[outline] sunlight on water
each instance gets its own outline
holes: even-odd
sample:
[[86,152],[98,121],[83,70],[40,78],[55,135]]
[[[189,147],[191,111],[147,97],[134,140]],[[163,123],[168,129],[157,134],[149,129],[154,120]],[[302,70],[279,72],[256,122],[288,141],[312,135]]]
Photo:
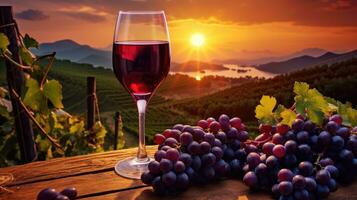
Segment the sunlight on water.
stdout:
[[198,72],[173,72],[172,74],[178,73],[181,74],[190,75],[188,76],[195,78],[197,81],[197,77],[201,78],[205,76],[209,76],[211,75],[216,76],[220,76],[232,78],[237,78],[249,76],[254,77],[258,77],[271,78],[277,75],[278,74],[275,74],[259,70],[253,67],[242,67],[238,65],[234,64],[224,64],[223,66],[229,69],[225,70],[202,70]]

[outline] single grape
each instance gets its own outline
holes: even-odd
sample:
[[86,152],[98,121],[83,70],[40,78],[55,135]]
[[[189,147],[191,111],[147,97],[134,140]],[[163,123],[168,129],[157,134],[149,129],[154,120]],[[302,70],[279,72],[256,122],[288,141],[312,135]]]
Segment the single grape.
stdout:
[[301,175],[295,175],[292,180],[292,182],[295,190],[296,189],[304,189],[306,184],[305,177]]
[[263,163],[260,163],[255,169],[255,173],[258,177],[262,177],[266,175],[268,170],[267,165]]
[[204,141],[200,143],[200,152],[203,154],[209,153],[211,150],[211,146],[208,142]]
[[180,173],[184,172],[186,167],[184,163],[181,161],[177,161],[174,165],[174,169],[176,173]]
[[299,145],[298,148],[298,153],[302,156],[306,156],[310,154],[311,153],[311,149],[309,145],[305,144],[301,144],[303,145]]
[[334,121],[337,125],[342,125],[343,120],[341,116],[337,114],[333,115],[329,118],[330,121]]
[[203,130],[196,128],[195,128],[193,133],[192,134],[194,140],[198,142],[199,142],[204,139],[205,132]]
[[286,168],[282,169],[278,172],[278,180],[279,182],[288,181],[292,181],[294,175],[292,171],[288,169],[284,169]]
[[310,120],[304,122],[303,130],[309,132],[313,132],[313,131],[315,128],[315,124]]
[[151,174],[156,175],[158,175],[160,172],[160,163],[158,161],[154,160],[155,161],[151,161],[148,165],[148,170],[149,170]]
[[279,145],[275,145],[273,149],[273,155],[277,157],[278,158],[283,158],[285,156],[286,152],[285,147],[283,145],[277,144]]
[[242,126],[241,119],[237,117],[233,117],[235,118],[230,119],[230,125],[235,128],[239,130],[242,130]]
[[214,135],[210,133],[206,133],[204,136],[204,141],[208,142],[210,145],[213,145],[215,141],[215,136]]
[[250,169],[254,169],[261,161],[260,162],[260,158],[259,154],[258,154],[254,152],[250,153],[249,153],[247,157],[247,164],[248,164]]
[[271,169],[275,168],[278,164],[279,161],[278,160],[275,156],[272,155],[270,156],[266,159],[266,163],[267,167],[269,167]]
[[176,139],[176,141],[179,141],[180,139],[181,131],[174,129],[172,130],[171,131],[171,137]]
[[219,122],[215,121],[214,121],[210,123],[209,128],[210,132],[215,133],[217,133],[221,128],[221,126]]
[[174,129],[181,131],[183,130],[184,126],[181,124],[177,124],[173,126],[173,130]]
[[324,131],[320,133],[318,137],[318,141],[320,145],[324,146],[328,146],[330,144],[331,136],[329,132],[325,131]]
[[300,163],[298,167],[299,171],[300,174],[304,176],[311,176],[313,172],[313,167],[312,163],[307,161],[304,161]]
[[296,190],[294,193],[294,198],[297,200],[308,200],[310,199],[309,194],[310,193],[306,190],[302,189],[303,190]]
[[327,170],[323,169],[321,170],[320,170],[317,172],[315,177],[316,177],[317,184],[318,183],[324,185],[326,185],[329,181],[331,178],[330,174]]
[[216,138],[213,146],[222,148],[222,142],[218,139]]
[[171,161],[167,159],[166,160],[165,158],[161,160],[160,163],[160,168],[161,172],[165,173],[169,171],[173,168],[173,165]]
[[239,172],[239,171],[241,168],[240,161],[238,159],[234,159],[230,161],[229,164],[230,168],[233,173],[235,173]]
[[349,138],[350,134],[350,132],[349,128],[345,127],[343,127],[339,128],[336,132],[336,136],[337,135],[343,138],[344,139],[345,139]]
[[282,134],[280,135],[285,135],[289,130],[290,129],[288,125],[284,124],[279,124],[281,123],[277,124],[276,129],[277,129],[277,133]]
[[213,122],[217,120],[214,119],[216,118],[211,117],[207,118],[206,122],[207,121],[209,125]]
[[258,183],[258,179],[255,173],[253,172],[249,172],[245,174],[243,178],[243,182],[249,187],[256,187]]
[[293,140],[289,140],[284,144],[285,150],[286,148],[286,153],[295,153],[295,152],[297,148],[297,143]]
[[71,200],[74,200],[77,196],[78,193],[76,188],[74,187],[68,187],[66,188],[59,193],[66,196]]
[[157,150],[159,151],[155,152],[154,157],[156,161],[160,162],[161,160],[162,159],[166,157],[166,151],[162,150]]
[[178,145],[178,141],[174,138],[168,138],[166,139],[164,144],[173,148],[177,147]]
[[320,160],[319,163],[322,167],[325,167],[329,165],[333,165],[334,163],[334,161],[330,158],[324,158]]
[[284,138],[285,137],[279,134],[280,133],[275,133],[272,138],[272,142],[275,144],[283,144],[285,140]]
[[177,175],[176,180],[176,184],[175,184],[177,188],[184,189],[186,189],[189,185],[190,181],[189,180],[189,176],[185,173],[181,173]]
[[195,175],[196,175],[196,173],[191,167],[187,167],[189,168],[186,168],[185,172],[188,176],[190,181],[192,181],[193,180]]
[[316,193],[319,198],[325,198],[329,196],[329,191],[330,193],[328,186],[326,185],[317,185]]
[[259,127],[259,131],[262,133],[271,133],[272,131],[272,126],[269,124],[260,124]]
[[282,158],[283,160],[283,162],[285,166],[289,168],[294,167],[297,163],[297,157],[293,154],[287,154]]
[[198,171],[201,167],[202,165],[201,158],[198,156],[193,156],[192,158],[192,162],[191,166],[194,170]]
[[330,173],[331,177],[335,179],[338,178],[339,174],[339,172],[337,168],[333,165],[327,165],[324,169],[328,171]]
[[186,168],[187,167],[191,166],[192,162],[192,159],[191,155],[190,155],[187,153],[181,153],[179,159],[181,161],[185,164]]
[[292,131],[288,131],[285,135],[286,140],[296,140],[296,136],[294,132]]
[[244,142],[249,139],[249,135],[247,131],[240,131],[238,135],[238,140],[242,142]]
[[188,145],[187,149],[190,154],[194,155],[198,155],[200,152],[200,144],[199,144],[195,141],[192,142],[192,143]]
[[38,193],[37,198],[37,200],[48,200],[55,199],[59,194],[55,189],[51,188],[47,188],[42,190]]
[[202,164],[204,167],[208,167],[213,166],[216,161],[216,156],[215,158],[214,154],[210,153],[209,153],[202,155],[201,159],[202,163]]
[[284,181],[280,182],[278,187],[279,191],[282,195],[290,195],[293,191],[293,186],[291,182],[287,181]]
[[262,147],[262,149],[263,153],[264,153],[269,156],[273,154],[273,149],[275,145],[276,144],[270,143],[272,142],[269,142],[265,143]]
[[221,131],[220,131],[214,136],[222,142],[222,143],[226,143],[227,138],[226,133],[225,133]]
[[172,148],[166,151],[166,156],[165,158],[167,159],[175,162],[176,161],[179,159],[180,154],[178,150],[174,148]]
[[300,144],[303,143],[308,143],[310,138],[309,137],[309,133],[306,131],[300,131],[299,133],[298,131],[296,138],[297,136],[297,140]]
[[154,139],[153,139],[155,144],[158,144],[159,145],[164,143],[166,138],[165,137],[164,135],[160,134],[155,134]]
[[298,131],[297,132],[302,130],[304,126],[304,121],[301,119],[295,119],[292,124],[292,128],[294,131]]
[[199,126],[204,129],[207,129],[209,125],[207,121],[205,120],[200,120],[197,122],[197,126]]
[[349,163],[353,160],[354,156],[352,152],[350,150],[344,149],[339,153],[339,158],[340,158],[347,163]]
[[252,144],[248,144],[250,145],[246,145],[245,150],[248,154],[252,152],[258,152],[258,148],[254,145]]
[[186,145],[186,146],[190,144],[193,140],[193,138],[192,134],[188,132],[185,132],[180,135],[180,139],[181,145]]
[[344,140],[341,136],[336,135],[334,136],[333,136],[331,141],[331,145],[334,149],[335,150],[342,150],[345,145],[345,141]]
[[[149,172],[145,172],[141,174],[141,179],[144,184],[151,185],[153,180],[154,180],[154,176]],[[67,196],[69,195],[64,194],[61,192],[62,194]]]
[[188,132],[192,134],[193,134],[194,130],[193,127],[192,127],[189,125],[184,125],[183,130],[182,128],[182,132]]
[[220,160],[223,156],[224,153],[223,152],[221,148],[217,147],[213,147],[211,151],[215,156],[217,160]]
[[166,193],[166,189],[163,183],[162,182],[161,176],[157,176],[157,178],[156,176],[152,182],[152,185],[155,192],[156,193],[161,195]]
[[305,177],[305,180],[306,184],[305,189],[306,189],[310,192],[314,192],[316,190],[317,184],[315,180],[316,179],[314,179],[310,177]]
[[243,161],[247,160],[246,159],[246,155],[247,155],[244,149],[238,149],[238,150],[234,152],[235,159],[236,158],[240,160]]
[[238,136],[238,130],[236,128],[232,127],[233,128],[230,128],[226,135],[228,139],[236,139]]
[[163,136],[166,138],[164,139],[172,137],[171,130],[172,129],[166,129],[165,131],[164,129]]
[[271,189],[272,192],[275,197],[281,196],[280,195],[279,188],[278,186],[280,186],[278,184],[274,184]]
[[229,130],[230,128],[230,119],[227,115],[223,114],[219,117],[219,119],[218,120],[221,128],[223,129],[221,130]]
[[336,133],[337,129],[338,131],[339,126],[336,122],[332,121],[329,121],[325,126],[325,128],[328,132],[332,134]]
[[162,175],[162,181],[164,185],[169,187],[170,186],[174,185],[176,181],[177,178],[175,173],[171,171],[168,172]]
[[162,145],[164,146],[161,146],[160,150],[166,151],[165,152],[165,154],[167,150],[173,148],[171,147],[166,145]]
[[334,179],[330,179],[330,180],[327,185],[328,185],[328,187],[330,191],[331,192],[335,192],[337,189],[338,188],[337,183]]
[[218,160],[215,164],[213,168],[214,168],[215,172],[218,176],[222,176],[221,177],[226,175],[226,165],[227,163],[222,159],[220,160]]

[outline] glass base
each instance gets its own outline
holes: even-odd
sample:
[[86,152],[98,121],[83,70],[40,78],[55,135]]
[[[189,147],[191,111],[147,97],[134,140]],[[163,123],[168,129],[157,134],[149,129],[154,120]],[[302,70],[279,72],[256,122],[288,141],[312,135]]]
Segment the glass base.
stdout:
[[140,179],[142,173],[148,171],[148,165],[151,160],[153,159],[147,158],[147,160],[140,160],[140,161],[135,157],[129,157],[116,163],[115,167],[115,171],[117,174],[126,178],[135,179]]

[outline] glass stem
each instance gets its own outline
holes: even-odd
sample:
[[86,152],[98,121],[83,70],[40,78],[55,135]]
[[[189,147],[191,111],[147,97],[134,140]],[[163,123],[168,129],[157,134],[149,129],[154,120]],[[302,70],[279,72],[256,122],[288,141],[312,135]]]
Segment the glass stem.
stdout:
[[137,101],[138,114],[139,120],[139,133],[138,131],[139,139],[139,143],[137,155],[137,161],[140,162],[145,162],[149,159],[148,158],[145,145],[145,115],[147,103],[147,101],[143,99],[141,99]]

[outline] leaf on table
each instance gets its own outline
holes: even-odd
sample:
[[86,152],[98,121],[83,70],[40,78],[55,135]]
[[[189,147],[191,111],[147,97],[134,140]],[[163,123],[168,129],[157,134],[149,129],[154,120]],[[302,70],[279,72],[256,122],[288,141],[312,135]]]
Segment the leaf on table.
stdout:
[[10,44],[9,41],[7,37],[4,33],[0,33],[0,52],[5,52],[5,49],[6,51],[8,45]]
[[277,102],[275,98],[276,97],[272,97],[264,95],[261,99],[260,101],[260,105],[257,106],[255,110],[256,115],[255,116],[256,118],[265,123],[270,123],[270,124],[274,122],[274,115],[273,110],[275,107]]
[[291,127],[292,125],[292,124],[296,118],[296,113],[293,111],[289,109],[286,109],[280,113],[280,115],[282,119],[281,123],[287,125]]
[[294,87],[294,92],[296,95],[294,98],[297,112],[303,115],[306,113],[311,120],[313,122],[321,125],[323,120],[324,115],[329,113],[329,105],[322,94],[320,93],[315,89],[310,89],[308,84],[300,82],[295,82]]
[[47,104],[46,100],[42,94],[40,89],[38,81],[34,79],[30,78],[26,80],[26,84],[27,90],[25,94],[25,96],[23,100],[24,104],[32,109],[32,110],[37,111],[42,110],[40,109],[44,106],[43,105]]
[[27,34],[26,33],[23,39],[23,42],[26,48],[38,48],[39,44],[38,41],[37,41],[33,38],[31,37]]
[[62,108],[64,107],[62,103],[62,87],[60,83],[56,80],[50,80],[43,85],[43,90],[44,96],[48,98],[54,106],[56,108]]

